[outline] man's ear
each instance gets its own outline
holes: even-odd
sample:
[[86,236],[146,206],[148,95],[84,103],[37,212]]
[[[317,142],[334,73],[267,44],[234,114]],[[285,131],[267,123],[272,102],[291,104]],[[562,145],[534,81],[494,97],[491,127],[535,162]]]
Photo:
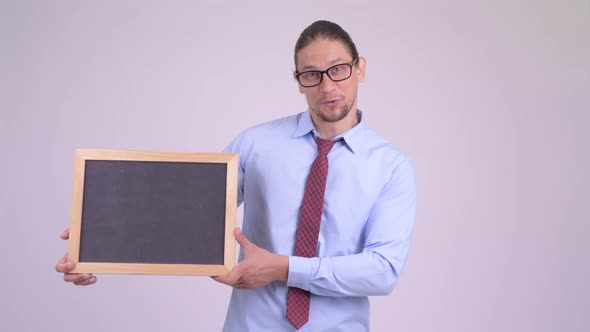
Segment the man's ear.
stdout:
[[354,68],[356,69],[357,75],[357,81],[359,82],[363,82],[365,81],[366,65],[367,62],[365,57],[361,56],[360,56],[357,64]]

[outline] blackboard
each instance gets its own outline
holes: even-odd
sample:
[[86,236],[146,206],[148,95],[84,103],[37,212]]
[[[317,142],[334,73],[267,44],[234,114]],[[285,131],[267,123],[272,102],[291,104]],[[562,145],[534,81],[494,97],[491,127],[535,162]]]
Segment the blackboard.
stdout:
[[195,153],[149,152],[102,150],[77,150],[75,158],[71,224],[70,229],[70,258],[77,266],[73,272],[100,273],[219,275],[227,273],[233,266],[235,258],[235,247],[232,232],[235,225],[235,217],[237,189],[237,155],[222,153]]

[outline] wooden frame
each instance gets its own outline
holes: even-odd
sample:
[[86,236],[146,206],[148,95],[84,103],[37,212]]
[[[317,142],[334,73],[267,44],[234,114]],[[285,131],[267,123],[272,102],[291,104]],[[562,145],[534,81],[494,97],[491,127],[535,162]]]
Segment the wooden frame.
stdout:
[[[238,155],[229,153],[194,153],[154,152],[77,149],[75,153],[70,231],[68,256],[70,261],[76,265],[72,273],[138,274],[189,275],[204,275],[215,276],[227,274],[235,264],[235,240],[233,234],[233,230],[235,226],[237,202],[237,180]],[[127,161],[167,162],[198,163],[226,163],[227,175],[225,193],[225,216],[223,264],[218,265],[204,264],[193,264],[129,263],[107,262],[92,262],[80,261],[80,247],[83,222],[82,218],[83,214],[84,190],[86,165],[88,160]]]

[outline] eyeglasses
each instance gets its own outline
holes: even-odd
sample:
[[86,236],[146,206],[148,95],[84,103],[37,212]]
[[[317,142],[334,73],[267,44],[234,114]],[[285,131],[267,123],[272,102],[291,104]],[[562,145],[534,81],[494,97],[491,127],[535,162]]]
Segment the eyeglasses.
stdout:
[[302,87],[313,87],[321,84],[323,77],[324,72],[332,81],[336,82],[343,81],[351,77],[352,73],[352,67],[357,63],[359,58],[357,57],[352,61],[348,63],[337,64],[323,71],[315,70],[306,71],[299,73],[297,70],[295,76]]

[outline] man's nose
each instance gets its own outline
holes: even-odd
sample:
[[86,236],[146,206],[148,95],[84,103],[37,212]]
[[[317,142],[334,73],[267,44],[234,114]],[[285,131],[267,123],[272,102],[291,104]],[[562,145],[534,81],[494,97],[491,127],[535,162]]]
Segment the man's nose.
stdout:
[[329,77],[327,73],[322,73],[322,79],[319,86],[320,87],[320,91],[330,91],[334,89],[336,85],[336,83]]

